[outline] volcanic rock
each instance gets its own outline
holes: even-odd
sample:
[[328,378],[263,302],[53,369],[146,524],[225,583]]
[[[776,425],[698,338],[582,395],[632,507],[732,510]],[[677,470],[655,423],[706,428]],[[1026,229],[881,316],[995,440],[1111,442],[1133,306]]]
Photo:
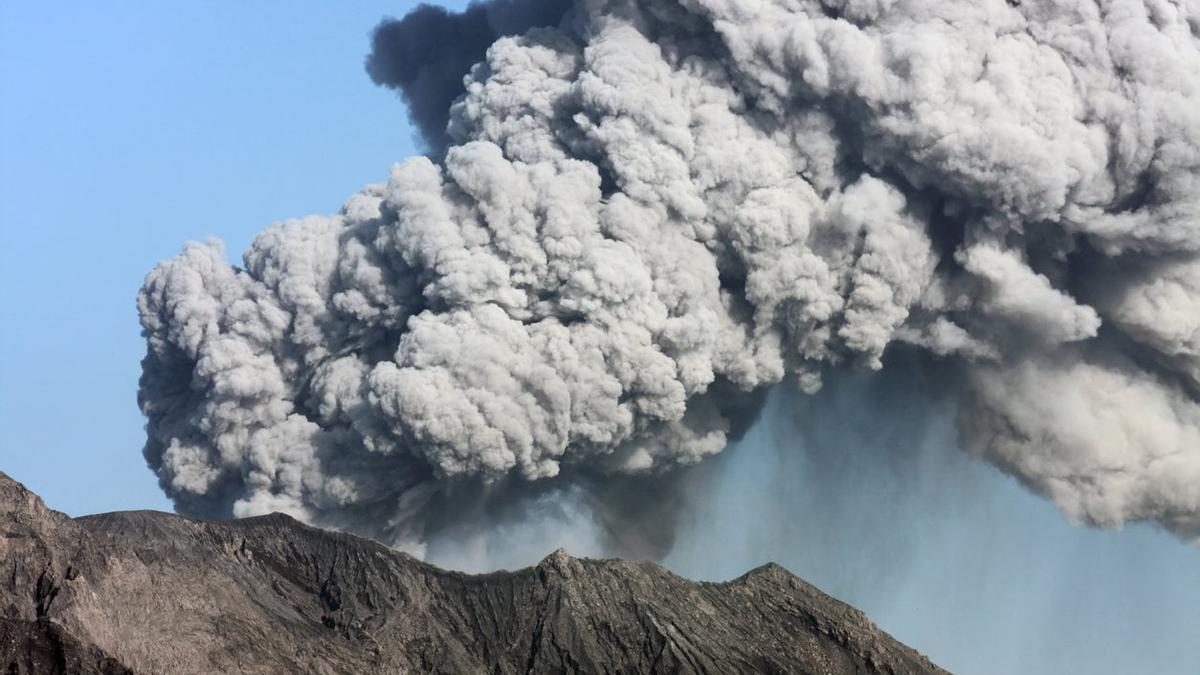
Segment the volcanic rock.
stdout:
[[946,672],[873,625],[863,613],[828,596],[775,564],[765,565],[727,583],[690,582],[653,563],[579,559],[559,550],[531,569],[476,575],[446,571],[374,542],[345,534],[316,529],[280,514],[228,522],[207,522],[159,512],[135,511],[72,518],[47,508],[36,495],[0,472],[0,673],[365,673],[941,673]]

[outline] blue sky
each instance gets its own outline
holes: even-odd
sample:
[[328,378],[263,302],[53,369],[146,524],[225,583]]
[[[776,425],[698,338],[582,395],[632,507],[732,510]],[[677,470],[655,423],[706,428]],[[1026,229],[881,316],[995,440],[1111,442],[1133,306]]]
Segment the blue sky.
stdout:
[[[72,514],[134,508],[169,508],[139,454],[144,434],[134,395],[143,348],[133,300],[146,271],[190,239],[221,237],[234,257],[272,220],[335,209],[359,186],[386,178],[388,165],[414,153],[411,129],[394,94],[374,87],[361,69],[369,30],[382,16],[403,14],[410,2],[273,2],[77,2],[49,12],[43,2],[0,2],[0,305],[0,468],[37,491],[54,507]],[[824,496],[832,521],[812,519],[813,502],[793,498],[798,489],[815,489],[819,466],[780,453],[782,431],[760,427],[718,461],[728,465],[712,479],[710,509],[699,511],[667,563],[681,573],[724,579],[770,557],[865,610],[896,635],[960,672],[1200,672],[1200,553],[1147,526],[1106,533],[1072,528],[1049,506],[992,469],[961,455],[931,475],[921,461],[858,472],[863,498],[848,484],[842,497]],[[935,452],[951,449],[952,433],[932,425]],[[784,500],[788,507],[764,523],[762,508]]]

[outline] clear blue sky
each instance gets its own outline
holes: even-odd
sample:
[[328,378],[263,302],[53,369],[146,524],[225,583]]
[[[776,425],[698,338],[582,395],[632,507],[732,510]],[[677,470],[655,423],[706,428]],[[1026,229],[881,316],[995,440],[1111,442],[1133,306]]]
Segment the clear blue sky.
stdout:
[[[130,508],[169,508],[139,454],[144,434],[135,398],[142,344],[133,300],[145,272],[188,240],[219,236],[235,257],[266,224],[281,218],[334,210],[360,185],[385,179],[389,165],[413,153],[412,132],[394,95],[373,86],[361,69],[369,30],[383,16],[404,14],[408,2],[81,2],[58,4],[6,0],[0,9],[0,467],[44,496],[51,506],[75,514]],[[820,492],[804,459],[782,457],[777,431],[758,427],[714,475],[711,509],[695,515],[704,526],[684,533],[668,564],[683,573],[725,578],[768,556],[864,609],[894,634],[962,673],[1151,672],[1200,673],[1200,553],[1151,528],[1136,527],[1117,533],[1072,529],[1054,510],[990,468],[960,456],[931,473],[922,462],[820,470],[861,481],[857,489],[883,496],[860,499],[850,486],[841,498]],[[805,488],[820,496],[834,522],[812,519],[815,505],[795,495]],[[950,443],[950,431],[934,428],[934,453]],[[769,523],[761,517],[773,500],[789,504]]]

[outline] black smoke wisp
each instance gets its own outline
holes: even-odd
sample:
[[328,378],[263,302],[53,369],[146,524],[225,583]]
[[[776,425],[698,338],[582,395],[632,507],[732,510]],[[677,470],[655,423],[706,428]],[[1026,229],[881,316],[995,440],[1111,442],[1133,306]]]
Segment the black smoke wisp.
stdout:
[[[138,300],[148,347],[139,399],[148,420],[147,458],[182,511],[241,516],[279,510],[416,549],[455,529],[562,493],[591,512],[615,547],[658,555],[672,528],[672,490],[631,510],[618,483],[642,481],[643,494],[673,484],[672,474],[719,452],[759,410],[764,391],[787,378],[809,393],[847,367],[882,369],[900,346],[929,368],[949,372],[936,385],[958,405],[960,443],[1052,500],[1075,522],[1104,526],[1148,519],[1191,541],[1200,536],[1200,128],[1200,21],[1185,4],[1087,3],[776,2],[581,0],[568,9],[535,2],[476,6],[459,16],[426,8],[378,30],[369,64],[374,79],[401,87],[431,145],[450,140],[443,159],[414,158],[394,167],[387,183],[365,187],[338,214],[277,223],[259,235],[235,269],[216,245],[192,245],[151,272]],[[524,18],[488,24],[489,11]]]

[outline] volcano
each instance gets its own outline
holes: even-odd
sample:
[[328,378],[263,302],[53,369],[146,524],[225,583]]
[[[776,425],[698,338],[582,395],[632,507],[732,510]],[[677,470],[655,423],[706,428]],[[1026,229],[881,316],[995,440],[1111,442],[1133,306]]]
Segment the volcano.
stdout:
[[443,570],[369,540],[314,528],[279,514],[226,522],[201,521],[161,512],[133,511],[72,518],[50,509],[27,488],[0,472],[0,560],[4,560],[0,588],[0,668],[6,673],[350,673],[373,672],[486,673],[940,673],[945,672],[871,623],[863,613],[828,596],[775,564],[767,564],[726,583],[690,582],[653,563],[574,558],[559,549],[531,568],[477,575]]

